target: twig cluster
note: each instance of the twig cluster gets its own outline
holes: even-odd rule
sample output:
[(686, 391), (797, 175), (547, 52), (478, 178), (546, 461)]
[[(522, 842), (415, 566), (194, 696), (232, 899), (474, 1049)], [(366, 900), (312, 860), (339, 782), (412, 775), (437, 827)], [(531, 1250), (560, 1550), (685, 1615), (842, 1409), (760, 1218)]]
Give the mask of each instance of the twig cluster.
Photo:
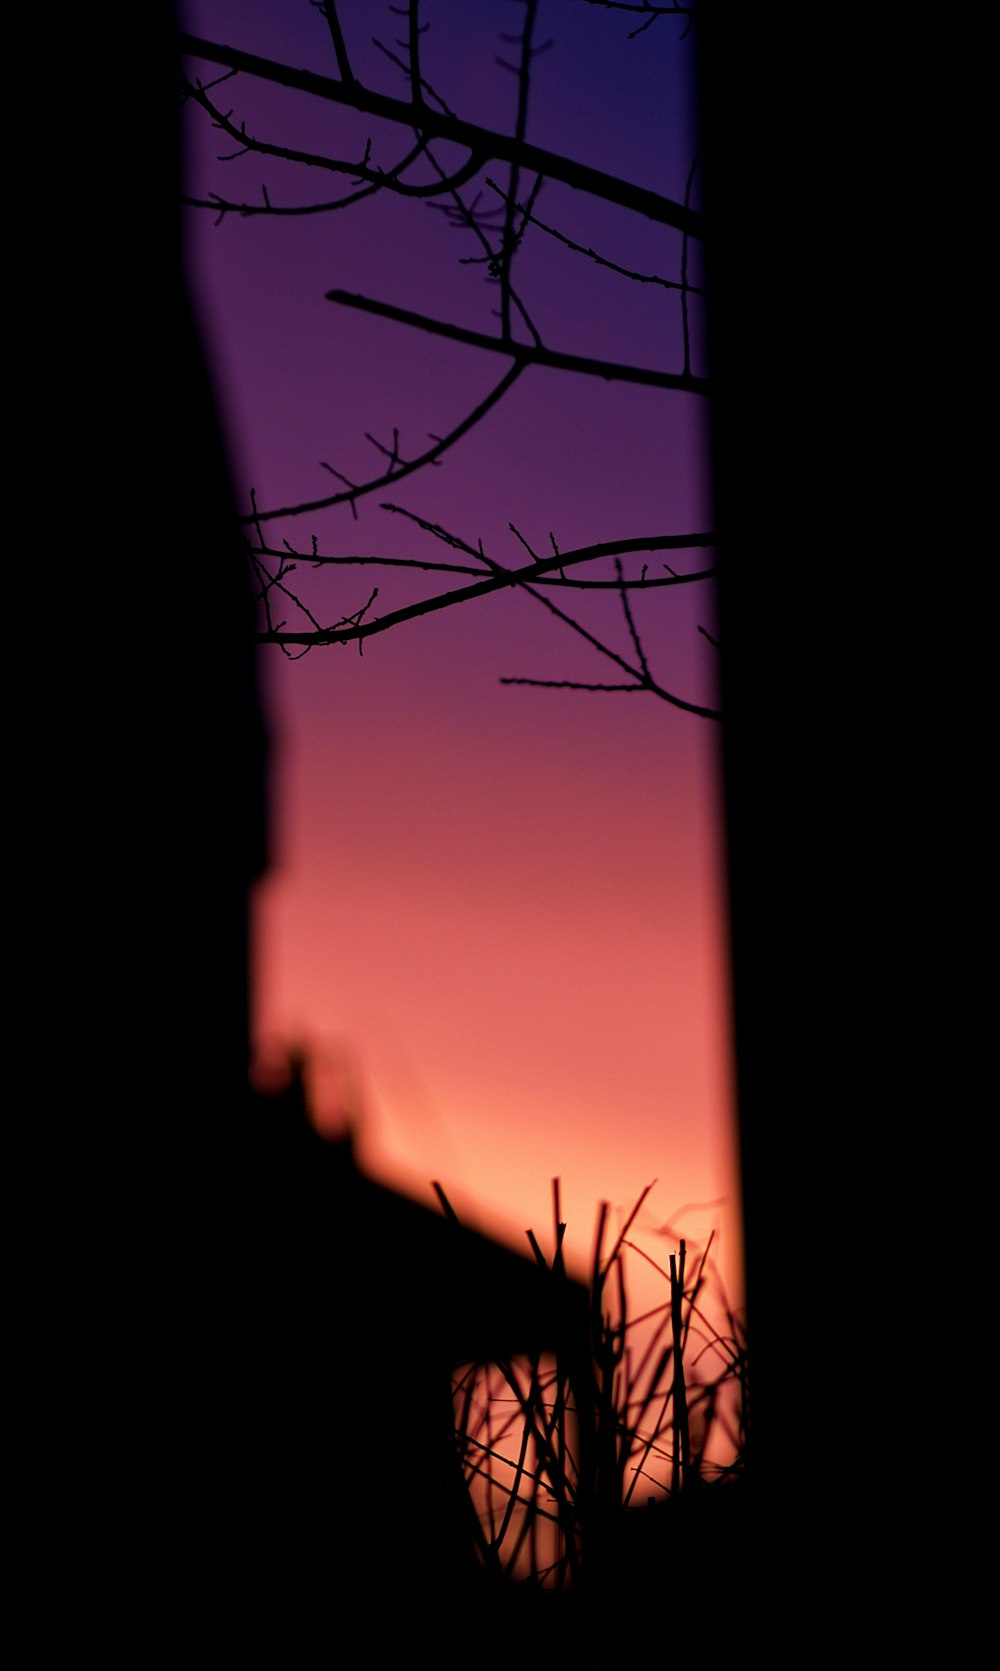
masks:
[[(742, 1471), (747, 1444), (747, 1358), (742, 1326), (724, 1305), (722, 1330), (708, 1317), (707, 1290), (716, 1277), (710, 1259), (711, 1240), (690, 1262), (683, 1237), (664, 1271), (628, 1236), (652, 1186), (646, 1187), (607, 1253), (608, 1204), (599, 1212), (590, 1282), (590, 1361), (583, 1374), (558, 1353), (466, 1366), (455, 1377), (456, 1440), (477, 1514), (475, 1537), (480, 1561), (493, 1573), (562, 1589), (593, 1581), (607, 1552), (616, 1546), (622, 1517), (640, 1503), (670, 1500), (733, 1483)], [(664, 1279), (668, 1295), (663, 1304), (640, 1316), (630, 1316), (625, 1263), (627, 1251), (648, 1261)], [(533, 1232), (527, 1235), (537, 1262), (558, 1282), (565, 1276), (558, 1182), (553, 1183), (555, 1231), (553, 1258), (548, 1263)]]
[[(260, 506), (253, 491), (244, 521), (261, 614), (260, 640), (295, 658), (318, 646), (356, 642), (403, 622), (510, 586), (536, 601), (624, 676), (611, 682), (508, 676), (504, 684), (603, 692), (644, 692), (699, 716), (719, 717), (713, 706), (684, 699), (653, 675), (629, 595), (648, 588), (710, 581), (714, 564), (681, 574), (668, 567), (627, 572), (621, 560), (630, 554), (713, 546), (711, 532), (654, 534), (643, 540), (602, 540), (561, 555), (551, 534), (552, 557), (537, 554), (512, 520), (508, 526), (531, 560), (514, 569), (485, 554), (482, 540), (466, 542), (408, 512), (399, 503), (378, 502), (471, 560), (444, 564), (423, 558), (323, 553), (311, 535), (311, 553), (264, 533), (270, 525), (347, 506), (355, 523), (363, 500), (436, 467), (501, 403), (521, 377), (556, 371), (704, 398), (708, 381), (693, 370), (691, 305), (706, 293), (689, 275), (689, 248), (704, 228), (692, 201), (694, 162), (682, 203), (534, 145), (528, 139), (533, 64), (554, 43), (539, 37), (540, 0), (519, 0), (521, 27), (502, 36), (495, 62), (516, 81), (516, 108), (510, 132), (493, 131), (459, 116), (428, 78), (421, 49), (428, 28), (416, 0), (388, 8), (403, 26), (391, 44), (374, 43), (406, 83), (403, 97), (389, 97), (359, 80), (335, 0), (313, 0), (331, 49), (337, 77), (316, 74), (188, 35), (181, 38), (189, 63), (222, 65), (224, 74), (207, 80), (190, 68), (181, 75), (181, 98), (228, 143), (217, 160), (228, 167), (248, 158), (293, 165), (300, 177), (343, 176), (348, 187), (341, 195), (302, 202), (277, 201), (274, 187), (262, 181), (256, 197), (209, 191), (184, 202), (217, 217), (304, 216), (339, 212), (376, 195), (423, 200), (476, 246), (459, 264), (482, 275), (496, 292), (495, 331), (477, 331), (382, 298), (332, 287), (326, 301), (406, 329), (449, 339), (478, 354), (499, 355), (509, 362), (501, 378), (445, 432), (404, 447), (398, 425), (391, 428), (391, 442), (365, 430), (365, 439), (379, 457), (379, 467), (362, 480), (327, 458), (317, 462), (337, 488), (289, 503)], [(545, 341), (515, 276), (528, 237), (546, 240), (632, 284), (657, 287), (679, 301), (682, 362), (676, 369), (622, 363), (599, 353), (568, 352)], [(402, 136), (390, 161), (380, 161), (370, 134), (359, 154), (337, 156), (262, 134), (227, 103), (246, 77), (370, 115), (386, 131)], [(641, 270), (582, 241), (538, 213), (539, 201), (550, 183), (607, 203), (680, 234), (678, 276)], [(470, 577), (474, 582), (374, 616), (378, 587), (330, 620), (300, 584), (307, 570), (341, 565), (410, 569)], [(559, 588), (617, 593), (627, 640), (624, 653), (553, 601)], [(694, 7), (590, 1), (609, 9), (643, 14), (635, 35), (669, 15), (691, 22)], [(614, 568), (587, 579), (566, 571), (613, 558)], [(446, 166), (437, 153), (439, 141), (460, 149), (460, 163)], [(498, 162), (508, 171), (502, 186), (494, 176)]]

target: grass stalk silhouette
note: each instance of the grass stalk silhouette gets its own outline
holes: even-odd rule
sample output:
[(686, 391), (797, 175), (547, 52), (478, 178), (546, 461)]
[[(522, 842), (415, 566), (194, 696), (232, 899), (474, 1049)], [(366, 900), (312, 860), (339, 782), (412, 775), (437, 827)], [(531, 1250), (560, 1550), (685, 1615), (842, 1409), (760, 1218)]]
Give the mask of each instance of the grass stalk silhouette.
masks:
[[(455, 1432), (466, 1482), (476, 1508), (477, 1550), (482, 1565), (495, 1576), (555, 1590), (600, 1589), (618, 1558), (626, 1517), (639, 1505), (666, 1505), (733, 1485), (745, 1467), (748, 1408), (747, 1357), (742, 1327), (729, 1308), (710, 1257), (712, 1236), (702, 1250), (690, 1249), (682, 1237), (664, 1269), (629, 1238), (652, 1185), (642, 1191), (609, 1249), (607, 1203), (599, 1208), (589, 1282), (589, 1341), (584, 1365), (563, 1350), (463, 1368), (454, 1379)], [(665, 1302), (633, 1317), (625, 1259), (630, 1254), (645, 1260), (664, 1279)], [(553, 1182), (554, 1254), (548, 1262), (533, 1231), (527, 1234), (535, 1258), (557, 1283), (565, 1277), (558, 1179)]]

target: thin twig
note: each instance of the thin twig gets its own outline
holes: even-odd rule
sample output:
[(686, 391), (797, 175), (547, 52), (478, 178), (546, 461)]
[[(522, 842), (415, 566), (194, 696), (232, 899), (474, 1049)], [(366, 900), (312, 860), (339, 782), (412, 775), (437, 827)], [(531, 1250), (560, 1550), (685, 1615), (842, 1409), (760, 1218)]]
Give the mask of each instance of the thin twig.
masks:
[[(259, 512), (260, 522), (303, 515), (329, 508), (342, 503), (350, 503), (353, 509), (359, 498), (392, 484), (396, 484), (404, 477), (436, 461), (474, 427), (501, 399), (524, 369), (522, 364), (516, 362), (487, 396), (445, 437), (436, 438), (433, 446), (406, 465), (359, 485), (349, 485), (347, 491), (319, 499)], [(331, 474), (340, 475), (329, 466), (325, 465)], [(245, 522), (252, 519), (245, 516), (241, 520)]]
[(355, 85), (355, 78), (351, 68), (343, 35), (337, 14), (335, 0), (313, 0), (313, 2), (326, 18), (330, 31), (339, 72), (343, 82), (347, 85)]
[(501, 295), (501, 335), (504, 342), (511, 340), (510, 309), (510, 274), (515, 252), (514, 219), (513, 204), (517, 201), (520, 173), (519, 154), (525, 142), (532, 52), (532, 38), (537, 11), (537, 0), (525, 0), (525, 20), (519, 44), (521, 49), (517, 70), (518, 82), (518, 102), (514, 136), (516, 149), (510, 164), (509, 198), (506, 204), (501, 241), (498, 272)]
[[(686, 287), (683, 282), (666, 279), (658, 275), (643, 273), (623, 266), (601, 255), (592, 248), (578, 243), (539, 218), (533, 212), (530, 198), (527, 205), (516, 205), (524, 221), (533, 225), (574, 252), (587, 256), (598, 265), (609, 269), (635, 282), (658, 285), (669, 290), (681, 290)], [(506, 203), (510, 197), (488, 176), (485, 183)], [(688, 293), (703, 297), (707, 294), (705, 290), (692, 285), (686, 285)]]
[[(691, 703), (668, 690), (639, 669), (632, 666), (543, 594), (533, 589), (531, 585), (522, 583), (524, 590), (586, 641), (602, 655), (611, 660), (636, 681), (636, 688), (657, 696), (671, 705), (704, 718), (721, 719), (721, 713), (717, 710), (703, 705)], [(530, 683), (535, 681), (501, 678), (501, 683)], [(589, 689), (600, 688), (596, 686), (583, 686)]]
[(518, 366), (537, 365), (598, 377), (606, 381), (622, 381), (705, 396), (709, 391), (708, 380), (691, 375), (661, 372), (648, 368), (558, 352), (537, 344), (532, 346), (487, 335), (371, 298), (339, 290), (326, 292), (326, 299), (338, 305), (356, 309), (479, 348), (510, 355)]
[[(369, 190), (355, 194), (351, 198), (336, 200), (333, 205), (309, 205), (304, 212), (316, 213), (327, 207), (340, 207), (380, 190), (387, 190), (396, 195), (418, 199), (436, 196), (442, 191), (463, 185), (480, 170), (482, 159), (474, 152), (441, 182), (407, 183), (401, 176), (425, 153), (428, 137), (418, 134), (415, 145), (388, 171), (372, 167), (369, 162), (370, 143), (361, 162), (334, 158), (259, 139), (247, 133), (245, 123), (238, 126), (210, 100), (201, 84), (182, 77), (182, 83), (189, 97), (212, 117), (213, 125), (236, 141), (240, 147), (238, 152), (218, 157), (220, 161), (231, 161), (248, 154), (260, 155), (314, 169), (348, 175), (369, 182)], [(222, 210), (244, 214), (281, 212), (265, 200), (264, 205), (231, 205), (219, 199)], [(213, 203), (186, 197), (185, 202), (194, 207), (211, 207)]]
[(614, 563), (624, 614), (630, 635), (637, 654), (644, 678), (647, 682), (651, 677), (649, 668), (642, 644), (633, 617), (624, 581), (622, 565), (620, 558), (616, 556)]

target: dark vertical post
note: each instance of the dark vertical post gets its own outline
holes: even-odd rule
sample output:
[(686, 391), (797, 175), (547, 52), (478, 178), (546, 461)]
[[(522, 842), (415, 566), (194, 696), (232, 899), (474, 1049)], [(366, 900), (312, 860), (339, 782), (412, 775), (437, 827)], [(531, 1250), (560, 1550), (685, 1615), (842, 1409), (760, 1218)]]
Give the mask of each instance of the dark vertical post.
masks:
[[(945, 572), (956, 551), (975, 552), (987, 527), (980, 374), (984, 318), (984, 44), (922, 35), (891, 15), (856, 34), (846, 20), (801, 9), (772, 18), (699, 15), (724, 692), (724, 735), (740, 1117), (747, 1239), (756, 1488), (775, 1511), (774, 1557), (827, 1589), (839, 1583), (852, 1600), (878, 1578), (892, 1505), (923, 1488), (920, 1398), (912, 1398), (913, 1355), (923, 1332), (917, 1250), (931, 1233), (926, 1204), (947, 1199), (962, 1146), (963, 1034), (967, 977), (947, 923), (949, 894), (968, 885), (971, 849), (955, 852), (977, 776), (957, 769), (976, 710), (975, 677), (957, 668)], [(899, 1274), (912, 1253), (914, 1281)]]

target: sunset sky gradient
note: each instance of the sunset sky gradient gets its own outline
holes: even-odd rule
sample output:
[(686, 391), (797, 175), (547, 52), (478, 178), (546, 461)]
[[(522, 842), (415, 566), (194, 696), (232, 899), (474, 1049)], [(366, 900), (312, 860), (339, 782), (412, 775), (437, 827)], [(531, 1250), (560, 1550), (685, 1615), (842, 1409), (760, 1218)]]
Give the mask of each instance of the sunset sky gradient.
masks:
[[(299, 1041), (311, 1052), (320, 1118), (355, 1117), (361, 1162), (379, 1176), (430, 1202), (438, 1178), (464, 1217), (524, 1248), (526, 1226), (549, 1232), (551, 1177), (560, 1175), (571, 1257), (586, 1259), (599, 1200), (624, 1208), (655, 1178), (639, 1243), (663, 1262), (672, 1243), (654, 1235), (667, 1219), (697, 1240), (717, 1225), (723, 1274), (734, 1301), (741, 1284), (718, 726), (646, 696), (503, 687), (502, 675), (605, 681), (609, 665), (525, 594), (513, 590), (398, 626), (364, 645), (315, 649), (296, 662), (266, 648), (261, 666), (272, 737), (271, 870), (259, 890), (254, 927), (254, 1028), (262, 1048)], [(395, 425), (404, 457), (455, 425), (504, 374), (502, 358), (333, 305), (325, 293), (341, 288), (491, 332), (497, 293), (480, 267), (460, 264), (475, 242), (427, 204), (381, 195), (337, 214), (275, 219), (186, 211), (190, 277), (230, 439), (238, 507), (286, 505), (337, 491), (323, 460), (355, 482), (375, 474), (380, 459), (364, 432), (388, 444)], [(712, 528), (704, 398), (531, 367), (495, 410), (435, 467), (359, 501), (269, 527), (298, 548), (441, 559), (447, 550), (384, 502), (451, 529), (506, 565), (524, 560), (510, 523), (538, 550), (611, 539)], [(671, 18), (628, 40), (635, 19), (572, 0), (543, 0), (528, 122), (530, 140), (681, 200), (698, 147), (693, 39)], [(515, 264), (515, 280), (547, 346), (676, 372), (683, 361), (678, 294), (601, 269), (532, 229)], [(518, 83), (494, 61), (524, 15), (517, 0), (426, 1), (423, 72), (462, 117), (509, 132)], [(256, 136), (337, 156), (396, 161), (411, 136), (349, 110), (239, 77), (216, 92)], [(654, 676), (683, 698), (711, 705), (718, 692), (712, 594), (705, 583), (631, 596)], [(196, 35), (337, 76), (323, 16), (308, 5), (186, 0), (181, 24)], [(185, 124), (190, 195), (225, 192), (238, 201), (300, 203), (344, 195), (348, 180), (250, 156), (221, 167), (214, 157), (233, 148), (192, 108)], [(536, 211), (562, 231), (633, 269), (678, 278), (681, 235), (548, 182)], [(301, 568), (295, 580), (323, 620), (358, 610), (376, 582), (382, 614), (441, 584), (422, 574)], [(404, 98), (406, 79), (371, 43), (373, 33), (394, 50), (402, 25), (383, 4), (352, 0), (339, 8), (355, 72), (365, 84)], [(616, 594), (554, 593), (555, 600), (626, 655), (630, 641)], [(710, 567), (711, 551), (667, 553), (678, 572)], [(693, 311), (693, 370), (705, 373), (700, 315)], [(190, 60), (188, 70), (208, 83), (222, 71)], [(610, 563), (580, 573), (610, 579)]]

